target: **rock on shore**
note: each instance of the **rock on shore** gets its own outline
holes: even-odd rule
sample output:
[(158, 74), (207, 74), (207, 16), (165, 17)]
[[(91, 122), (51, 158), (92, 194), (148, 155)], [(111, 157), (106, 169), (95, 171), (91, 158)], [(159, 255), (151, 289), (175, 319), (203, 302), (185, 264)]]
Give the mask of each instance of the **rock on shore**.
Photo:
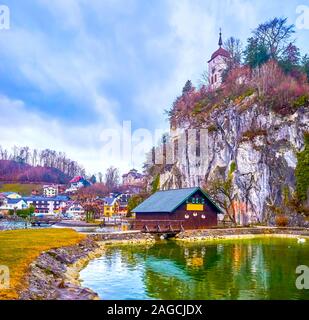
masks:
[[(28, 285), (27, 289), (20, 293), (20, 300), (89, 300), (98, 299), (98, 295), (89, 289), (83, 288), (78, 284), (78, 265), (80, 268), (93, 256), (100, 251), (100, 246), (94, 241), (90, 239), (86, 239), (77, 245), (68, 247), (51, 250), (43, 253), (38, 257), (36, 261), (31, 264), (27, 279)], [(72, 276), (72, 271), (76, 275)], [(71, 279), (75, 277), (75, 281)]]
[(116, 243), (123, 243), (130, 244), (154, 242), (154, 238), (152, 235), (135, 232), (130, 232), (126, 233), (92, 234), (77, 245), (50, 250), (41, 254), (30, 266), (26, 280), (28, 285), (26, 289), (19, 293), (19, 300), (95, 300), (99, 299), (98, 295), (90, 289), (83, 288), (79, 281), (79, 273), (89, 261), (103, 254), (105, 245)]

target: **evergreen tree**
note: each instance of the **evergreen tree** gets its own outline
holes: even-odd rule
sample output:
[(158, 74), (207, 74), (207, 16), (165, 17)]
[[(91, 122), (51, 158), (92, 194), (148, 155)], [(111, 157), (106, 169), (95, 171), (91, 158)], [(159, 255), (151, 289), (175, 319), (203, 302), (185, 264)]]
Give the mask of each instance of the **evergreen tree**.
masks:
[(246, 49), (244, 53), (245, 57), (245, 63), (251, 67), (252, 68), (260, 67), (262, 65), (268, 61), (269, 61), (270, 57), (268, 53), (267, 47), (262, 43), (261, 43), (256, 39), (252, 37), (248, 39), (248, 43)]
[(189, 80), (188, 80), (185, 85), (182, 92), (183, 94), (183, 95), (188, 93), (193, 90), (193, 86), (191, 81)]
[(303, 57), (302, 62), (302, 70), (305, 74), (306, 73), (308, 80), (309, 83), (309, 55), (307, 54)]

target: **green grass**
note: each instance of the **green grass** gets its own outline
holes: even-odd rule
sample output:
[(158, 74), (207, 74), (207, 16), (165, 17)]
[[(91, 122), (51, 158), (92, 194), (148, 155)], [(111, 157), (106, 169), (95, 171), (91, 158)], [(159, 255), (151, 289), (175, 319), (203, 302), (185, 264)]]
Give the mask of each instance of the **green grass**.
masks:
[(48, 229), (32, 230), (28, 230), (24, 230), (4, 231), (0, 232), (0, 265), (9, 267), (10, 273), (10, 289), (0, 290), (0, 300), (10, 300), (18, 298), (18, 292), (25, 287), (25, 276), (30, 264), (39, 256), (41, 252), (55, 248), (74, 245), (86, 237), (70, 229)]
[(16, 192), (22, 195), (23, 196), (27, 196), (31, 195), (32, 190), (38, 190), (41, 194), (43, 189), (43, 188), (41, 184), (21, 184), (17, 183), (3, 184), (0, 183), (0, 193), (3, 192)]

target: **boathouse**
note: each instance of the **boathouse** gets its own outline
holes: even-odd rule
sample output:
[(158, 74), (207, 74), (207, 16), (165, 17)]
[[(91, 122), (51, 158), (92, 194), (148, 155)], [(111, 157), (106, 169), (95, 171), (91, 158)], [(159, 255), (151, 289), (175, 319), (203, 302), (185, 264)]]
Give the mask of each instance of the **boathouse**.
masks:
[(223, 213), (219, 206), (212, 200), (208, 194), (198, 187), (193, 188), (179, 189), (164, 191), (158, 191), (147, 199), (133, 210), (136, 216), (136, 220), (134, 223), (134, 229), (149, 232), (164, 232), (168, 231), (175, 232), (185, 230), (204, 229), (217, 226), (218, 220), (218, 214)]

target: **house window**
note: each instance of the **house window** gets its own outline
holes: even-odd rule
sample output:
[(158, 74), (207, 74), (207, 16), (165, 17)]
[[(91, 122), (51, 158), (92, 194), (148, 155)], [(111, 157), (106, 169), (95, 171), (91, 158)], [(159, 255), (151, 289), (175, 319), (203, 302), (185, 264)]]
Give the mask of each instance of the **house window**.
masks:
[(195, 198), (192, 198), (192, 204), (195, 204)]

